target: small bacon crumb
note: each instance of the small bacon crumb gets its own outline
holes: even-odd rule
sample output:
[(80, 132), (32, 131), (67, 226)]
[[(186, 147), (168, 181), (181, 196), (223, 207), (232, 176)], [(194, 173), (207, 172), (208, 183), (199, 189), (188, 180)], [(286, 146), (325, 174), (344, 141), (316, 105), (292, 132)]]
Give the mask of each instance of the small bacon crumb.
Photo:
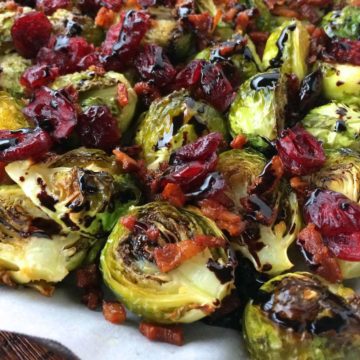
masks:
[(135, 216), (131, 215), (127, 215), (120, 218), (120, 223), (130, 231), (132, 231), (136, 225), (137, 219)]
[(120, 107), (124, 107), (129, 104), (128, 92), (126, 87), (123, 83), (119, 83), (117, 87), (117, 100)]
[(239, 134), (232, 140), (230, 144), (231, 148), (236, 149), (242, 149), (247, 142), (247, 139), (245, 135), (241, 134)]
[(185, 204), (186, 200), (185, 196), (180, 186), (180, 185), (172, 183), (167, 183), (162, 193), (162, 195), (163, 199), (168, 201), (173, 205), (177, 207), (181, 207)]
[(202, 246), (203, 248), (210, 247), (208, 248), (225, 247), (227, 244), (227, 242), (225, 238), (212, 236), (204, 235), (198, 235), (194, 237), (193, 241), (200, 246)]
[(157, 341), (164, 342), (175, 345), (180, 346), (184, 345), (184, 337), (183, 328), (178, 325), (161, 325), (144, 322), (141, 322), (139, 328), (140, 332), (151, 341)]
[(100, 27), (107, 29), (114, 23), (115, 17), (115, 12), (105, 7), (101, 7), (98, 12), (95, 19), (95, 24)]
[(119, 302), (115, 301), (103, 301), (102, 309), (103, 313), (104, 316), (106, 320), (114, 324), (122, 324), (125, 322), (126, 318), (126, 311), (124, 305)]
[(134, 172), (138, 170), (139, 169), (139, 165), (136, 160), (135, 160), (125, 153), (117, 149), (115, 149), (114, 148), (113, 153), (115, 156), (117, 162), (121, 165), (122, 169), (126, 172)]

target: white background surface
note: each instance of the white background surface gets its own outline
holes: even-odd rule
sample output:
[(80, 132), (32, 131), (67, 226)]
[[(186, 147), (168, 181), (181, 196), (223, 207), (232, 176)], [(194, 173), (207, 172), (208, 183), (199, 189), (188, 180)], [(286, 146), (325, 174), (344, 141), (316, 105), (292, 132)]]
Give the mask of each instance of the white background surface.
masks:
[(0, 329), (23, 333), (55, 340), (66, 346), (83, 360), (135, 360), (139, 359), (154, 360), (235, 360), (248, 359), (243, 349), (241, 334), (233, 330), (208, 326), (200, 322), (195, 324), (185, 326), (185, 345), (181, 347), (160, 343), (151, 342), (140, 334), (138, 330), (138, 320), (134, 317), (130, 317), (124, 325), (114, 325), (104, 320), (101, 312), (90, 311), (79, 302), (79, 297), (71, 296), (71, 290), (64, 287), (57, 289), (52, 298), (47, 298), (30, 289), (10, 289), (0, 286)]

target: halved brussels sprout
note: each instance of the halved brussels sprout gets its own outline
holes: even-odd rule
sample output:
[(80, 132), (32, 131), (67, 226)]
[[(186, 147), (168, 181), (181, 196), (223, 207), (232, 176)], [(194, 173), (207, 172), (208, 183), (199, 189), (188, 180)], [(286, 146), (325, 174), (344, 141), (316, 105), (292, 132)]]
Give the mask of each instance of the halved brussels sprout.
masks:
[(61, 281), (69, 272), (80, 265), (91, 247), (100, 239), (85, 237), (76, 232), (64, 234), (60, 225), (55, 222), (49, 217), (29, 199), (17, 185), (2, 185), (0, 189), (0, 270), (9, 274), (12, 280), (20, 284), (32, 284), (41, 287), (41, 282), (55, 283)]
[(322, 142), (325, 148), (350, 148), (357, 151), (360, 151), (360, 142), (359, 138), (360, 132), (360, 112), (356, 107), (339, 103), (333, 102), (311, 110), (302, 121), (303, 127)]
[(105, 35), (103, 29), (95, 25), (94, 20), (90, 17), (86, 15), (82, 15), (79, 11), (74, 8), (70, 11), (65, 9), (59, 9), (49, 17), (51, 23), (53, 28), (53, 32), (58, 35), (73, 36), (82, 36), (89, 42), (99, 46), (104, 39)]
[[(137, 101), (137, 96), (129, 81), (122, 74), (110, 71), (102, 75), (88, 69), (87, 71), (79, 72), (58, 77), (51, 87), (54, 89), (58, 89), (73, 85), (79, 93), (79, 102), (83, 109), (89, 106), (98, 105), (105, 105), (110, 109), (113, 116), (117, 118), (119, 129), (123, 132), (127, 130), (135, 113)], [(125, 86), (128, 98), (128, 105), (120, 106), (117, 95), (118, 87), (120, 84)]]
[(322, 62), (320, 67), (323, 77), (323, 94), (326, 99), (339, 101), (360, 106), (360, 66), (358, 66), (347, 64), (335, 64)]
[(8, 92), (15, 97), (22, 97), (24, 94), (24, 88), (19, 82), (21, 76), (27, 68), (31, 65), (31, 61), (22, 57), (16, 53), (10, 53), (12, 54), (7, 54), (0, 57), (0, 88)]
[(78, 231), (84, 234), (97, 235), (111, 230), (121, 213), (127, 210), (130, 205), (136, 204), (139, 199), (139, 191), (129, 176), (121, 174), (113, 158), (98, 150), (80, 148), (64, 154), (51, 156), (40, 162), (34, 164), (31, 160), (11, 162), (5, 169), (10, 178), (19, 185), (27, 196), (52, 219), (61, 225), (67, 232)]
[[(155, 202), (139, 207), (134, 207), (130, 209), (127, 215), (136, 217), (136, 224), (131, 231), (120, 222), (116, 226), (110, 236), (101, 256), (101, 267), (106, 284), (121, 300), (132, 311), (148, 320), (160, 323), (189, 323), (200, 319), (211, 313), (220, 306), (222, 299), (230, 293), (233, 287), (234, 262), (229, 248), (210, 248), (206, 247), (196, 255), (183, 262), (177, 267), (166, 273), (160, 271), (154, 259), (154, 251), (168, 244), (178, 244), (186, 240), (190, 240), (199, 235), (207, 235), (223, 238), (223, 234), (211, 220), (203, 216), (195, 209), (177, 208), (167, 203)], [(158, 233), (158, 238), (150, 240), (147, 230)]]
[[(258, 55), (254, 44), (250, 38), (246, 34), (243, 38), (241, 35), (236, 35), (231, 39), (223, 43), (218, 44), (210, 48), (205, 49), (198, 54), (197, 53), (196, 59), (202, 59), (214, 62), (220, 61), (221, 62), (225, 60), (230, 61), (238, 71), (243, 81), (262, 71), (263, 67), (260, 59)], [(233, 49), (232, 53), (227, 52), (225, 56), (220, 53), (222, 47), (229, 49)]]
[[(301, 228), (301, 220), (300, 211), (296, 195), (289, 189), (285, 183), (281, 183), (278, 189), (273, 191), (271, 208), (277, 212), (270, 225), (261, 224), (249, 218), (248, 225), (243, 233), (238, 237), (231, 239), (232, 246), (236, 251), (240, 251), (245, 257), (252, 261), (257, 271), (264, 272), (270, 275), (276, 275), (286, 270), (290, 269), (293, 265), (289, 259), (287, 253), (289, 246), (296, 240), (297, 235)], [(244, 210), (240, 200), (248, 195), (248, 189), (262, 173), (266, 164), (266, 160), (262, 154), (250, 149), (244, 149), (242, 150), (231, 150), (220, 154), (217, 169), (224, 177), (229, 188), (228, 197), (233, 200), (238, 210), (245, 218), (249, 217)]]
[(142, 155), (149, 168), (154, 169), (158, 168), (161, 163), (169, 160), (171, 153), (175, 150), (188, 143), (194, 142), (200, 136), (210, 132), (221, 132), (227, 139), (227, 131), (225, 121), (220, 113), (203, 101), (196, 101), (185, 91), (176, 91), (166, 97), (153, 101), (147, 113), (143, 114), (138, 125), (135, 140), (136, 144), (142, 146)]
[(260, 148), (264, 146), (264, 138), (267, 140), (275, 140), (284, 127), (284, 109), (287, 102), (285, 80), (283, 76), (277, 71), (273, 71), (256, 75), (251, 78), (241, 85), (239, 89), (236, 97), (230, 108), (229, 115), (230, 134), (234, 137), (240, 134), (246, 135), (250, 143), (254, 146)]
[(334, 10), (330, 12), (323, 17), (321, 25), (324, 29), (326, 33), (329, 37), (333, 37), (346, 38), (355, 40), (359, 40), (360, 28), (360, 6), (347, 6), (339, 10)]
[(252, 359), (267, 360), (304, 359), (325, 359), (329, 360), (342, 359), (355, 360), (360, 357), (360, 299), (351, 288), (346, 288), (341, 285), (331, 285), (319, 278), (309, 273), (290, 273), (272, 279), (261, 287), (258, 296), (246, 306), (244, 318), (244, 336), (247, 347)]
[(292, 73), (296, 75), (300, 81), (305, 77), (308, 71), (307, 64), (308, 52), (309, 54), (310, 38), (308, 32), (304, 25), (299, 21), (294, 21), (286, 22), (274, 31), (267, 40), (263, 56), (263, 65), (266, 69), (271, 68), (280, 68), (282, 73), (290, 74)]
[(341, 149), (337, 150), (328, 150), (326, 153), (326, 161), (322, 168), (317, 172), (307, 177), (307, 178), (314, 187), (335, 191), (343, 194), (353, 201), (360, 202), (360, 155), (356, 152), (346, 149)]
[(13, 98), (7, 93), (3, 91), (0, 91), (0, 130), (14, 130), (22, 128), (28, 128), (29, 124), (27, 120), (23, 114), (19, 105), (14, 98)]

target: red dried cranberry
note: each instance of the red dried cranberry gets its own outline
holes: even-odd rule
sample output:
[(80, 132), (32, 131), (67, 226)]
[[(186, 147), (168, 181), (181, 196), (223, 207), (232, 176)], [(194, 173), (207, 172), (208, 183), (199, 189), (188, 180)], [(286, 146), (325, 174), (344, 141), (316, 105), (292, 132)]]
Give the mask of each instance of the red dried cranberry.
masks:
[(134, 85), (134, 89), (137, 95), (140, 99), (143, 104), (147, 107), (149, 107), (152, 102), (161, 97), (161, 93), (157, 87), (146, 82), (139, 82)]
[(120, 138), (120, 132), (117, 125), (117, 120), (112, 115), (109, 109), (105, 106), (90, 106), (80, 115), (77, 129), (81, 142), (85, 146), (99, 148), (108, 151), (114, 148), (119, 144)]
[(360, 231), (360, 206), (357, 202), (352, 201), (342, 194), (328, 190), (321, 190), (317, 189), (312, 193), (304, 208), (304, 217), (307, 222), (315, 224), (316, 226), (324, 237), (328, 237), (351, 234)]
[(324, 240), (329, 248), (334, 254), (338, 259), (349, 261), (360, 261), (360, 232), (356, 232), (348, 235), (342, 234), (338, 235), (334, 237), (328, 237), (324, 239)]
[(293, 175), (306, 175), (314, 172), (320, 169), (323, 165), (326, 159), (324, 151), (320, 142), (312, 135), (301, 127), (297, 125), (291, 129), (287, 129), (282, 132), (276, 143), (276, 148), (287, 172)]
[(42, 87), (36, 90), (35, 90), (32, 101), (23, 109), (23, 113), (49, 132), (54, 139), (58, 141), (69, 137), (77, 124), (77, 112), (70, 92), (64, 89), (60, 91), (55, 91), (46, 87)]
[(27, 159), (33, 157), (38, 157), (49, 151), (52, 145), (52, 141), (48, 133), (39, 128), (34, 129), (25, 129), (14, 131), (4, 130), (0, 130), (0, 161), (5, 162), (9, 162)]
[(46, 65), (35, 65), (28, 68), (22, 75), (20, 79), (20, 83), (29, 90), (44, 86), (52, 82), (56, 79), (59, 74), (59, 72), (57, 68)]
[(150, 15), (143, 11), (137, 11), (131, 10), (121, 14), (120, 22), (109, 29), (106, 39), (102, 47), (103, 59), (106, 69), (111, 70), (122, 70), (126, 64), (133, 60), (137, 53), (141, 42), (149, 26), (150, 19)]
[(328, 55), (332, 58), (337, 62), (342, 63), (347, 63), (355, 65), (360, 65), (360, 40), (341, 39), (339, 40), (333, 41), (330, 45), (328, 49)]
[(59, 36), (59, 37), (51, 39), (48, 46), (41, 48), (37, 56), (37, 62), (40, 64), (50, 65), (58, 68), (61, 75), (83, 70), (87, 69), (83, 66), (87, 66), (90, 64), (83, 62), (85, 57), (94, 52), (94, 46), (81, 37), (74, 37), (70, 38), (63, 36)]
[(162, 47), (155, 45), (145, 45), (144, 47), (135, 60), (135, 65), (140, 75), (144, 80), (148, 81), (152, 81), (157, 87), (162, 87), (168, 84), (172, 81), (176, 74), (176, 70), (175, 70), (167, 56), (165, 55)]
[(45, 46), (48, 42), (52, 31), (52, 26), (49, 20), (43, 12), (32, 11), (16, 19), (11, 29), (11, 33), (15, 49), (22, 56), (26, 58), (35, 58), (41, 47)]
[(50, 15), (54, 13), (56, 10), (69, 8), (71, 4), (71, 0), (36, 0), (36, 8), (41, 11), (43, 11), (46, 15)]
[(206, 60), (193, 60), (181, 71), (177, 74), (175, 81), (175, 86), (177, 89), (184, 88), (188, 89), (196, 85), (197, 85), (200, 80), (202, 67), (206, 64)]

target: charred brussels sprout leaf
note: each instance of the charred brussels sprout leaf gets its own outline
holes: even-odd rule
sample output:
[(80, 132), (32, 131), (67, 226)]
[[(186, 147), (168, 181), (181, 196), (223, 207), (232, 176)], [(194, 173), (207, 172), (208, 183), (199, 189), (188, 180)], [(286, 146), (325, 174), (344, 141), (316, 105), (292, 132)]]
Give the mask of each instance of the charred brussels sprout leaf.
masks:
[(227, 131), (224, 118), (214, 108), (201, 101), (196, 101), (185, 91), (179, 91), (171, 94), (152, 103), (147, 113), (143, 114), (138, 125), (135, 140), (136, 144), (142, 147), (142, 154), (148, 167), (155, 169), (163, 162), (168, 161), (172, 152), (177, 149), (186, 144), (194, 141), (200, 136), (210, 132), (221, 132), (227, 139)]
[(279, 276), (264, 284), (260, 289), (258, 296), (246, 306), (244, 320), (244, 335), (246, 344), (252, 359), (266, 360), (299, 359), (325, 359), (329, 360), (342, 359), (356, 360), (360, 355), (360, 337), (359, 298), (352, 290), (341, 285), (331, 285), (309, 273), (294, 273)]
[(20, 105), (7, 93), (3, 91), (0, 91), (0, 130), (14, 130), (22, 128), (26, 128), (29, 127), (27, 120), (21, 111)]
[(284, 78), (277, 72), (268, 72), (260, 74), (254, 76), (241, 85), (234, 101), (231, 106), (229, 113), (229, 123), (231, 135), (234, 137), (239, 134), (243, 134), (247, 136), (250, 143), (254, 146), (260, 148), (264, 146), (264, 138), (267, 140), (275, 140), (284, 126), (284, 109), (287, 102), (285, 84)]
[[(261, 224), (254, 221), (249, 217), (248, 224), (244, 232), (239, 236), (231, 239), (232, 246), (236, 251), (240, 251), (245, 257), (252, 261), (257, 271), (264, 272), (270, 275), (276, 275), (286, 270), (290, 269), (293, 265), (289, 259), (287, 252), (290, 245), (294, 242), (301, 227), (301, 222), (300, 211), (296, 196), (283, 182), (277, 190), (273, 191), (271, 206), (276, 215), (269, 225)], [(218, 166), (218, 170), (224, 177), (229, 188), (228, 197), (233, 200), (239, 212), (247, 219), (248, 215), (242, 205), (241, 200), (247, 196), (249, 187), (254, 183), (255, 179), (261, 175), (266, 164), (266, 160), (263, 155), (253, 150), (246, 149), (242, 150), (231, 150), (221, 154), (219, 158)]]
[(52, 219), (61, 225), (67, 232), (76, 231), (89, 235), (96, 235), (110, 230), (122, 212), (127, 210), (130, 205), (136, 204), (139, 198), (139, 192), (129, 177), (124, 178), (118, 170), (114, 158), (108, 156), (102, 151), (81, 148), (58, 156), (51, 156), (41, 162), (21, 161), (11, 163), (5, 168), (8, 174), (22, 189), (27, 196)]
[(161, 272), (154, 258), (155, 251), (169, 244), (179, 245), (185, 241), (190, 241), (201, 234), (223, 238), (223, 234), (212, 221), (201, 215), (195, 210), (174, 207), (166, 203), (156, 202), (139, 207), (131, 208), (127, 215), (135, 218), (136, 222), (132, 228), (126, 227), (120, 221), (116, 226), (110, 236), (101, 256), (101, 267), (104, 279), (109, 288), (121, 299), (130, 310), (150, 321), (155, 321), (159, 323), (190, 323), (202, 318), (211, 313), (220, 306), (221, 300), (228, 295), (233, 287), (233, 277), (234, 265), (229, 248), (205, 248), (170, 271), (166, 272)]
[(322, 20), (321, 24), (325, 31), (328, 36), (334, 38), (332, 37), (346, 38), (355, 40), (359, 40), (360, 28), (360, 7), (356, 6), (347, 6), (340, 10), (335, 10), (327, 14)]
[(323, 76), (323, 94), (326, 99), (339, 101), (360, 106), (360, 66), (358, 66), (347, 64), (337, 64), (323, 63), (319, 65)]
[(308, 32), (304, 26), (300, 21), (290, 21), (277, 28), (269, 37), (266, 44), (263, 57), (263, 64), (265, 68), (280, 68), (283, 73), (296, 75), (300, 81), (307, 75), (307, 59), (309, 51), (310, 41)]
[(359, 152), (360, 148), (359, 136), (360, 130), (360, 111), (355, 107), (333, 102), (311, 110), (303, 120), (302, 123), (305, 129), (320, 140), (325, 148), (350, 148)]

